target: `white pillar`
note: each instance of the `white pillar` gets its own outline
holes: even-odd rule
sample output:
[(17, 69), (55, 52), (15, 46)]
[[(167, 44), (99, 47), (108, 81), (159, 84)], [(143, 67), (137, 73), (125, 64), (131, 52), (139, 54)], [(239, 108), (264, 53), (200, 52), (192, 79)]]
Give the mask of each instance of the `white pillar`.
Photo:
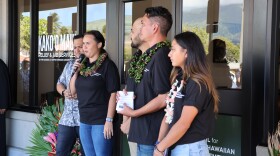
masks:
[(8, 41), (7, 34), (8, 28), (7, 30), (8, 22), (8, 0), (1, 0), (0, 3), (0, 57), (6, 64), (8, 60)]

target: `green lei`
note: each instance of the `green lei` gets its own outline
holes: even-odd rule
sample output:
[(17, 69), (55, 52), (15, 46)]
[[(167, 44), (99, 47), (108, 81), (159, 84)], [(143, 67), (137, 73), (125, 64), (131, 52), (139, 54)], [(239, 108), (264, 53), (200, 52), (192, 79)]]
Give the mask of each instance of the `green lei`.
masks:
[(143, 76), (143, 71), (146, 66), (151, 60), (152, 56), (156, 53), (157, 49), (162, 48), (160, 47), (166, 46), (170, 47), (170, 42), (166, 41), (161, 42), (157, 43), (155, 47), (150, 49), (150, 50), (141, 55), (141, 54), (137, 52), (133, 57), (131, 61), (129, 70), (128, 71), (129, 76), (134, 79), (136, 83), (140, 83), (141, 80)]
[(95, 64), (91, 67), (86, 67), (86, 64), (88, 59), (85, 58), (81, 63), (81, 67), (80, 74), (81, 75), (85, 77), (87, 77), (93, 74), (94, 72), (95, 74), (98, 68), (99, 68), (106, 58), (108, 54), (106, 52), (102, 54), (98, 57), (98, 58)]

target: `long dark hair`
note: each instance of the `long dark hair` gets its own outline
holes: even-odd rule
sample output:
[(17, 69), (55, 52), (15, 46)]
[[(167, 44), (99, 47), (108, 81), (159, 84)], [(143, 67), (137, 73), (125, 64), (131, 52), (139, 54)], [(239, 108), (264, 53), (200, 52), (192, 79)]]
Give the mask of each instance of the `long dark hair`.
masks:
[[(206, 60), (206, 54), (202, 43), (200, 39), (195, 33), (187, 31), (176, 35), (174, 39), (182, 48), (187, 50), (187, 57), (183, 71), (183, 79), (185, 79), (188, 77), (192, 78), (200, 87), (202, 83), (206, 86), (209, 91), (209, 93), (213, 96), (214, 104), (214, 112), (217, 113), (218, 111), (219, 96), (218, 96), (211, 74), (209, 66)], [(178, 73), (179, 68), (178, 67), (174, 67), (171, 74), (171, 81), (174, 82)]]

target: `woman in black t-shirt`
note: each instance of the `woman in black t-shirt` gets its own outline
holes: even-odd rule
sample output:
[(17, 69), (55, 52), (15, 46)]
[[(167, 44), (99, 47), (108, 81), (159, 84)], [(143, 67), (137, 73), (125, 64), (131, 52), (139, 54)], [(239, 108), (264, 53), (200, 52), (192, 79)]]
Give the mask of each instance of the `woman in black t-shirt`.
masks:
[(76, 60), (74, 67), (76, 71), (71, 80), (70, 85), (72, 94), (77, 94), (80, 117), (80, 137), (85, 154), (89, 156), (108, 156), (112, 155), (113, 145), (113, 119), (115, 114), (116, 100), (116, 93), (120, 88), (120, 80), (117, 68), (113, 61), (108, 58), (108, 54), (104, 49), (105, 41), (103, 35), (98, 31), (92, 30), (84, 34), (83, 43), (83, 50), (86, 57), (82, 61)]
[(206, 61), (206, 54), (200, 39), (195, 33), (189, 32), (185, 32), (175, 36), (174, 40), (172, 42), (172, 47), (169, 56), (172, 62), (173, 69), (171, 76), (172, 87), (166, 99), (167, 105), (165, 109), (166, 113), (161, 125), (158, 141), (156, 144), (154, 152), (154, 156), (164, 155), (164, 151), (169, 147), (172, 156), (188, 156), (192, 155), (199, 156), (205, 156), (209, 155), (208, 147), (205, 139), (209, 137), (213, 133), (214, 127), (215, 113), (218, 113), (218, 104), (219, 98), (212, 79), (208, 65)]

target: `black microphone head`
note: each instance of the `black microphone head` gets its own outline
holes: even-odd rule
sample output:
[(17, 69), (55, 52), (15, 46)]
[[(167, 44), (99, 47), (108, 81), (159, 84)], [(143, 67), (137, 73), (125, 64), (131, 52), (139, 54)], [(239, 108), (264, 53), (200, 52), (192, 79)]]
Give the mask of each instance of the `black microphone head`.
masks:
[(79, 60), (80, 63), (85, 57), (85, 55), (84, 54), (80, 54), (79, 58), (80, 62)]
[[(80, 54), (78, 61), (80, 64), (85, 57), (85, 55), (84, 54)], [(77, 69), (78, 68), (74, 68), (71, 76), (72, 77), (75, 73)]]

